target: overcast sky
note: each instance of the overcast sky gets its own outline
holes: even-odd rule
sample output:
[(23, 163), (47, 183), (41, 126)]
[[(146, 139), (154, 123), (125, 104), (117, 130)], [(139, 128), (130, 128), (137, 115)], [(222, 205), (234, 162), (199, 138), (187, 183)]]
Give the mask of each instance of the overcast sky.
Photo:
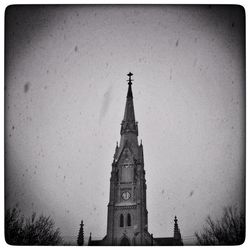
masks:
[(139, 138), (143, 141), (147, 188), (147, 206), (149, 215), (149, 231), (156, 237), (173, 236), (173, 217), (177, 215), (182, 236), (186, 239), (202, 228), (207, 215), (220, 216), (223, 206), (237, 204), (242, 207), (245, 172), (245, 141), (244, 12), (240, 7), (176, 6), (95, 6), (10, 7), (6, 14), (6, 73), (5, 102), (6, 199), (8, 208), (18, 204), (24, 213), (30, 215), (32, 211), (52, 216), (64, 236), (77, 236), (81, 218), (85, 225), (85, 236), (92, 232), (94, 238), (102, 238), (106, 234), (110, 171), (116, 143), (120, 138), (120, 125), (124, 112), (127, 88), (127, 74), (130, 70), (134, 75), (133, 89), (135, 113), (139, 128)]

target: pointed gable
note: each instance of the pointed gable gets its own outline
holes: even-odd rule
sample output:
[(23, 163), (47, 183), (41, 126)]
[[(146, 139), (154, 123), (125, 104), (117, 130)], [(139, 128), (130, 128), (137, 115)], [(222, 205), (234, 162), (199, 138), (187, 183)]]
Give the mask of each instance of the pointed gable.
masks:
[(128, 143), (127, 141), (124, 146), (121, 149), (117, 156), (116, 161), (119, 164), (117, 165), (124, 164), (134, 164), (134, 160), (135, 156), (133, 152)]

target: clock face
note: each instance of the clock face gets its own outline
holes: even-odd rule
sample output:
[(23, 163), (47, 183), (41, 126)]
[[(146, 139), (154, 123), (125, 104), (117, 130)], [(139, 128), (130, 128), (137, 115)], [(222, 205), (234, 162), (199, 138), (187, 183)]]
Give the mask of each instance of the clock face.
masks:
[(124, 200), (128, 200), (130, 198), (131, 194), (127, 191), (126, 191), (122, 193), (122, 199)]

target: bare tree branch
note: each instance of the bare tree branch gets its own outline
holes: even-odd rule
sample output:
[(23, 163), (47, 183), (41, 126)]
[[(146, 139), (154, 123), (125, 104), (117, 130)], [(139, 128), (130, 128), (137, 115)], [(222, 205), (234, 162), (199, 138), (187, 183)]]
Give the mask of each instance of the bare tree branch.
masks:
[(197, 245), (239, 245), (243, 243), (245, 239), (245, 217), (243, 212), (239, 212), (236, 206), (224, 207), (223, 211), (223, 215), (221, 219), (217, 219), (216, 221), (212, 220), (210, 216), (208, 216), (205, 222), (206, 223), (203, 229), (200, 233), (196, 232), (195, 234), (197, 241)]

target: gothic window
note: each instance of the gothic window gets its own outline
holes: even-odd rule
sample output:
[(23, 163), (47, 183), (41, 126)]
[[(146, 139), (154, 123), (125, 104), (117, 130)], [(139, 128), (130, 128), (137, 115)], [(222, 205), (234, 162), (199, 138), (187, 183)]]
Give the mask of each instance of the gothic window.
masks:
[(120, 216), (120, 227), (123, 227), (124, 225), (124, 217), (122, 213)]
[(131, 226), (131, 215), (129, 213), (127, 216), (127, 226)]

